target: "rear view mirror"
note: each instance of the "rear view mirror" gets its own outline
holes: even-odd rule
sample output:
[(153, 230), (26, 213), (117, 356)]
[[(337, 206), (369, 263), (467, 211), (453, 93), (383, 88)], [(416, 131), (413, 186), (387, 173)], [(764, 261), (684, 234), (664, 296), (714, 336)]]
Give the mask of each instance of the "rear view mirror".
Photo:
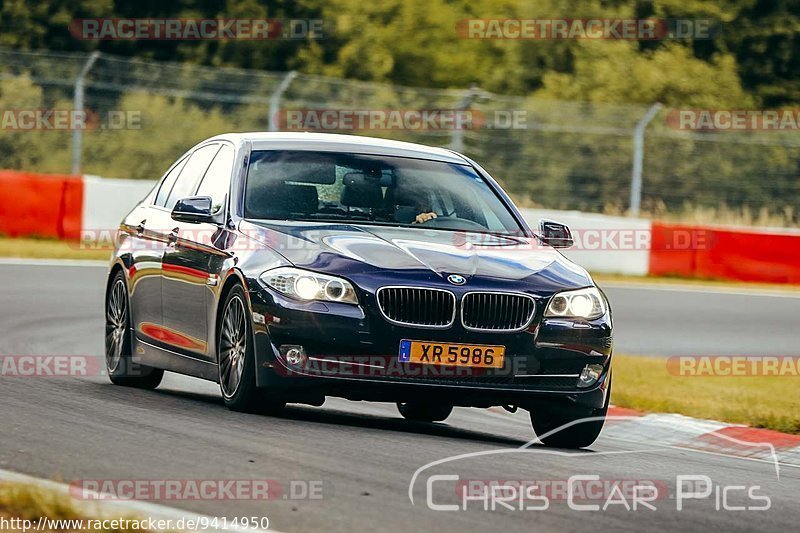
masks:
[(552, 220), (543, 219), (539, 221), (539, 234), (542, 242), (549, 245), (554, 248), (570, 248), (573, 244), (573, 240), (569, 226)]
[(212, 197), (202, 196), (183, 198), (178, 200), (171, 214), (173, 220), (192, 223), (214, 222), (214, 218), (212, 214)]

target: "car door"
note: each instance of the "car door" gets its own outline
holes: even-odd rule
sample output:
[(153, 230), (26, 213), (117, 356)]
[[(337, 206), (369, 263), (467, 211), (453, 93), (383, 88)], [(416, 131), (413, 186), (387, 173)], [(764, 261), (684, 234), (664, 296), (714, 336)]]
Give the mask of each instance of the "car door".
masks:
[(189, 157), (184, 157), (173, 165), (160, 182), (154, 194), (130, 213), (123, 223), (123, 229), (126, 235), (125, 252), (130, 253), (129, 282), (131, 317), (131, 325), (137, 337), (149, 343), (157, 338), (157, 330), (163, 322), (161, 294), (162, 290), (162, 263), (166, 245), (162, 229), (169, 221), (163, 207), (170, 191)]
[(205, 283), (194, 288), (194, 296), (198, 301), (202, 300), (202, 304), (207, 314), (210, 327), (206, 329), (208, 348), (206, 354), (210, 362), (216, 363), (216, 347), (211, 345), (215, 340), (213, 324), (216, 314), (209, 312), (212, 306), (217, 305), (217, 287), (220, 282), (218, 274), (223, 262), (232, 256), (229, 251), (231, 232), (224, 226), (228, 218), (228, 200), (234, 165), (235, 151), (232, 145), (223, 144), (202, 180), (196, 193), (197, 196), (209, 196), (212, 200), (212, 211), (217, 219), (218, 224), (198, 224), (201, 231), (195, 235), (202, 237), (190, 243), (195, 250), (203, 254), (204, 266), (209, 274)]
[[(164, 341), (171, 350), (200, 359), (208, 360), (207, 332), (208, 327), (205, 295), (209, 281), (209, 255), (203, 243), (207, 243), (218, 229), (214, 224), (194, 224), (170, 219), (169, 230), (166, 236), (167, 244), (163, 257), (162, 280), (162, 302), (164, 329)], [(194, 196), (215, 156), (221, 147), (220, 143), (205, 144), (196, 150), (188, 161), (169, 196), (166, 206), (171, 210), (179, 199)]]

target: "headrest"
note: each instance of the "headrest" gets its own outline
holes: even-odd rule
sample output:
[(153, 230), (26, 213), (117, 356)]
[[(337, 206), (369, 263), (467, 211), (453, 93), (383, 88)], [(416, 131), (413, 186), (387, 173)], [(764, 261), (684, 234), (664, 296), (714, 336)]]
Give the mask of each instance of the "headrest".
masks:
[(381, 208), (383, 201), (383, 196), (380, 184), (380, 180), (373, 178), (368, 178), (364, 174), (352, 172), (345, 175), (343, 179), (344, 186), (341, 198), (341, 204), (348, 207), (371, 208)]
[(427, 204), (430, 191), (429, 187), (424, 181), (414, 174), (399, 168), (396, 172), (396, 178), (386, 191), (385, 205), (389, 208), (396, 206), (416, 206), (420, 204)]
[(288, 218), (293, 214), (301, 214), (305, 215), (317, 212), (319, 205), (318, 192), (316, 186), (308, 185), (291, 184), (283, 182), (279, 182), (250, 191), (246, 198), (246, 211), (252, 218)]

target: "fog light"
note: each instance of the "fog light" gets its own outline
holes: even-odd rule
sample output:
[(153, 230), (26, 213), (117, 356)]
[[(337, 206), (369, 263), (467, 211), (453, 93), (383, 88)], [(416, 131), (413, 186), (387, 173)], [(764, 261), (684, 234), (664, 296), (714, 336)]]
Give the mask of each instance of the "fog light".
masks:
[(587, 364), (582, 371), (579, 378), (578, 387), (583, 388), (588, 387), (596, 383), (602, 374), (603, 370), (603, 366), (600, 364)]
[(307, 358), (303, 347), (298, 345), (280, 345), (280, 351), (284, 357), (285, 361), (292, 366), (303, 366), (306, 362)]

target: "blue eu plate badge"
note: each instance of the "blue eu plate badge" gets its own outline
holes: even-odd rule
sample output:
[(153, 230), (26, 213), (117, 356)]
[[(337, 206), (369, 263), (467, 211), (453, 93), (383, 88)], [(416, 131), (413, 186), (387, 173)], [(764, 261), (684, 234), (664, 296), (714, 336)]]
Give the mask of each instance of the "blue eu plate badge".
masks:
[(411, 341), (405, 339), (400, 341), (400, 346), (398, 360), (400, 362), (409, 362), (411, 354)]

